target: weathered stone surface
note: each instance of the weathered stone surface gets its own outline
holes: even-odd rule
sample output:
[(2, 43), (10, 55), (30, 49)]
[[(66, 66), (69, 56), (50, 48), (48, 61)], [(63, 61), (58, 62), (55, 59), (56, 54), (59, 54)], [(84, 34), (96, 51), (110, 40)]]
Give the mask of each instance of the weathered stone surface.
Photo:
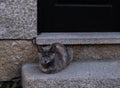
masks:
[(37, 51), (35, 47), (32, 43), (31, 41), (19, 40), (6, 40), (2, 41), (1, 39), (0, 44), (0, 81), (4, 81), (9, 80), (12, 78), (19, 76), (20, 76), (21, 71), (20, 68), (21, 70), (21, 66), (23, 63), (30, 62), (34, 62), (37, 57)]
[(59, 43), (71, 45), (84, 44), (120, 44), (120, 32), (81, 32), (83, 33), (78, 32), (76, 33), (41, 33), (36, 39), (36, 43), (40, 45), (44, 45), (51, 44), (55, 42), (59, 42)]
[(72, 47), (74, 52), (74, 58), (77, 60), (104, 60), (102, 59), (107, 60), (109, 59), (110, 61), (110, 59), (113, 60), (115, 60), (119, 59), (120, 61), (120, 45), (77, 45), (75, 46), (70, 46), (68, 47)]
[(36, 37), (37, 33), (37, 0), (0, 0), (0, 39), (30, 39), (34, 37)]
[(45, 74), (41, 72), (40, 72), (39, 68), (37, 64), (27, 64), (23, 66), (22, 70), (23, 88), (120, 88), (120, 61), (103, 61), (99, 62), (97, 61), (94, 61), (90, 62), (75, 62), (70, 64), (67, 68), (60, 72), (55, 74)]

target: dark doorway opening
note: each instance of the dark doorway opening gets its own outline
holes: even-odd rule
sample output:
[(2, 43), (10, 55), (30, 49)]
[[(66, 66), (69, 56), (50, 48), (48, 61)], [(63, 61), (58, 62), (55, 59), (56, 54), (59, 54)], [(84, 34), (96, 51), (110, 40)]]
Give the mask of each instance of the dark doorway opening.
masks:
[(120, 29), (119, 20), (120, 16), (118, 13), (120, 9), (119, 10), (119, 5), (120, 1), (119, 0), (115, 1), (115, 3), (110, 0), (38, 0), (38, 33), (43, 32), (108, 32), (115, 31), (113, 32), (120, 31), (120, 30), (117, 29)]

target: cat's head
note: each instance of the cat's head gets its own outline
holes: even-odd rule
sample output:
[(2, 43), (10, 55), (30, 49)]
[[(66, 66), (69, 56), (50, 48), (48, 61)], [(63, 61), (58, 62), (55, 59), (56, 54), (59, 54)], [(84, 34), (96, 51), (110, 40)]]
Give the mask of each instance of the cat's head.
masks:
[(55, 54), (54, 52), (50, 51), (50, 47), (47, 46), (47, 47), (40, 48), (39, 51), (39, 60), (42, 66), (46, 68), (48, 68), (48, 67), (53, 65), (54, 64)]

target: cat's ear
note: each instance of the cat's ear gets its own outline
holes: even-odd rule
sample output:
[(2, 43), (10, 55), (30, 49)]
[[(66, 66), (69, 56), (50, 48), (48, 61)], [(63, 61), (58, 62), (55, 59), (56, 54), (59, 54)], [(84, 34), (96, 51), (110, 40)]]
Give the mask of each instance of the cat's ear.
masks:
[(61, 44), (59, 43), (53, 43), (51, 46), (50, 50), (51, 52), (55, 52), (57, 48), (65, 47)]
[(53, 53), (54, 51), (55, 53), (55, 47), (53, 46), (51, 46), (49, 51)]
[(38, 52), (41, 53), (43, 52), (43, 48), (39, 46), (37, 46)]
[(56, 45), (54, 44), (53, 43), (50, 47), (50, 52), (55, 52), (56, 48)]

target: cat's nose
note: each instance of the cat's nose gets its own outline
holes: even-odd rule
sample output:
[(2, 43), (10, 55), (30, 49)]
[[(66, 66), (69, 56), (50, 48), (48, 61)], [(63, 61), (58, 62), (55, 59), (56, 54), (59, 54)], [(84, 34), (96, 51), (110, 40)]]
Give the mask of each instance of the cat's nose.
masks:
[(45, 61), (46, 64), (50, 63), (48, 62), (50, 61)]
[(44, 62), (47, 63), (47, 61)]

